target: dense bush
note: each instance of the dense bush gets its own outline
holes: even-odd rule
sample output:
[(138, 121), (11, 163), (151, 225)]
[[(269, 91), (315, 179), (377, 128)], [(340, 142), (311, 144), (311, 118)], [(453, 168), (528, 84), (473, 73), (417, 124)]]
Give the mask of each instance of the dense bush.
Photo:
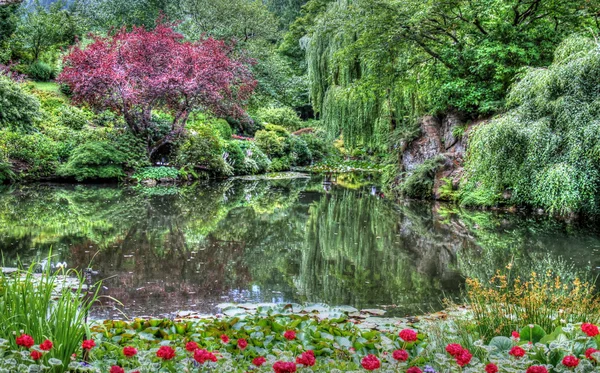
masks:
[(313, 161), (317, 162), (322, 160), (333, 153), (334, 153), (335, 149), (331, 143), (327, 139), (326, 135), (320, 131), (317, 131), (313, 133), (305, 133), (300, 135), (300, 138), (305, 141), (310, 152), (312, 156)]
[(290, 136), (287, 141), (287, 145), (286, 147), (289, 151), (289, 157), (292, 165), (296, 166), (300, 166), (309, 165), (313, 159), (312, 154), (306, 142), (302, 137), (296, 136)]
[(233, 167), (235, 174), (243, 174), (247, 173), (246, 161), (246, 157), (244, 152), (238, 143), (241, 141), (234, 140), (226, 142), (224, 148), (226, 156), (225, 160), (229, 165)]
[(65, 126), (75, 130), (79, 130), (83, 129), (88, 122), (88, 117), (84, 111), (76, 107), (68, 105), (63, 105), (59, 110), (58, 115), (60, 123)]
[(36, 97), (28, 93), (18, 84), (4, 77), (0, 76), (0, 128), (23, 129), (27, 129), (31, 127), (36, 119), (40, 118), (40, 103)]
[(292, 162), (289, 157), (285, 156), (287, 157), (276, 158), (272, 159), (270, 166), (268, 167), (268, 171), (271, 172), (281, 172), (290, 170), (292, 163)]
[(265, 154), (271, 158), (275, 158), (280, 157), (285, 155), (286, 147), (286, 142), (284, 137), (279, 136), (277, 132), (264, 130), (256, 131), (255, 140), (257, 145)]
[(30, 78), (36, 81), (48, 81), (55, 78), (56, 74), (52, 66), (44, 62), (38, 60), (27, 67), (27, 72)]
[(201, 126), (190, 132), (177, 151), (176, 162), (180, 167), (182, 167), (218, 175), (232, 175), (232, 167), (226, 163), (223, 157), (223, 147), (217, 130), (208, 126)]
[(246, 141), (240, 141), (238, 144), (244, 153), (246, 157), (244, 163), (244, 173), (249, 174), (256, 174), (264, 172), (268, 169), (271, 163), (270, 159), (267, 156), (254, 142)]
[(126, 162), (126, 155), (107, 142), (89, 142), (79, 146), (73, 150), (68, 162), (60, 166), (57, 171), (57, 175), (65, 177), (73, 177), (78, 181), (82, 181), (92, 179), (117, 179), (125, 176), (122, 165)]
[(302, 122), (297, 113), (291, 108), (286, 107), (284, 108), (262, 108), (257, 111), (256, 115), (257, 119), (263, 123), (273, 124), (281, 126), (290, 131), (295, 131), (299, 129), (303, 126)]
[(116, 149), (125, 155), (124, 167), (128, 168), (135, 169), (151, 166), (151, 163), (148, 157), (146, 146), (143, 140), (137, 137), (127, 128), (121, 128), (109, 132), (107, 136), (108, 140), (113, 144)]
[(574, 38), (566, 41), (557, 49), (554, 63), (547, 69), (531, 69), (513, 88), (508, 97), (511, 111), (485, 125), (481, 125), (470, 135), (468, 156), (466, 165), (468, 181), (465, 187), (465, 198), (470, 198), (469, 194), (483, 191), (490, 196), (498, 196), (508, 189), (510, 196), (509, 203), (526, 204), (543, 207), (551, 213), (566, 214), (582, 212), (597, 213), (599, 209), (600, 165), (600, 124), (598, 120), (600, 113), (597, 78), (600, 74), (600, 50), (593, 40)]
[(49, 176), (53, 174), (58, 164), (59, 156), (57, 143), (41, 133), (25, 134), (2, 129), (0, 132), (0, 148), (6, 159), (12, 161), (16, 173), (19, 178), (37, 178)]

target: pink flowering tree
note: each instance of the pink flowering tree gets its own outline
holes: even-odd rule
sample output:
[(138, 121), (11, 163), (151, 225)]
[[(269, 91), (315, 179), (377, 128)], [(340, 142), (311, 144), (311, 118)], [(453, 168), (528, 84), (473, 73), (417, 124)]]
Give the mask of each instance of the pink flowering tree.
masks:
[[(87, 104), (96, 109), (111, 109), (122, 115), (128, 126), (135, 135), (144, 139), (147, 144), (148, 155), (152, 156), (161, 147), (178, 139), (185, 132), (185, 124), (192, 110), (199, 109), (221, 116), (229, 116), (240, 119), (245, 116), (244, 107), (256, 85), (247, 67), (243, 62), (230, 57), (231, 48), (223, 42), (208, 38), (195, 42), (184, 41), (182, 35), (174, 31), (170, 25), (159, 21), (156, 28), (150, 31), (136, 26), (130, 32), (123, 28), (110, 37), (94, 37), (93, 42), (84, 48), (76, 45), (64, 59), (64, 69), (58, 79), (71, 88), (74, 102)], [(155, 124), (152, 120), (152, 113), (159, 110), (171, 114), (173, 119), (166, 134), (157, 138)]]

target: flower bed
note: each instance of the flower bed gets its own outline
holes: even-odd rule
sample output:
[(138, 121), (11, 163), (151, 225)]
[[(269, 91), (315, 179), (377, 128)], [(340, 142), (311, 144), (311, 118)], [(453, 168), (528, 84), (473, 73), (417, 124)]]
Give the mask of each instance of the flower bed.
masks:
[[(565, 325), (548, 334), (538, 325), (530, 325), (509, 336), (496, 336), (485, 345), (481, 340), (472, 341), (460, 331), (453, 329), (462, 324), (447, 321), (419, 325), (419, 329), (407, 328), (400, 330), (379, 331), (361, 328), (344, 320), (320, 320), (307, 315), (270, 315), (184, 321), (160, 320), (109, 321), (90, 326), (91, 338), (82, 342), (68, 368), (63, 367), (60, 360), (50, 358), (50, 352), (54, 347), (52, 341), (46, 340), (38, 344), (27, 334), (16, 335), (14, 341), (0, 340), (0, 372), (33, 372), (50, 370), (58, 372), (146, 373), (153, 372), (264, 372), (286, 373), (297, 372), (364, 372), (368, 371), (420, 373), (447, 372), (515, 372), (538, 373), (574, 371), (579, 372), (600, 372), (597, 363), (600, 359), (598, 326), (589, 323)], [(11, 348), (12, 341), (18, 349)]]

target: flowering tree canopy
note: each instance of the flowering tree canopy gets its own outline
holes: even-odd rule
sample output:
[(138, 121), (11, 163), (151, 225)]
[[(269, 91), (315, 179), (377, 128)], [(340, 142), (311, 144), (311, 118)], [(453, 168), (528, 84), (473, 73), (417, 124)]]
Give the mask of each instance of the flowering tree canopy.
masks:
[[(132, 131), (147, 142), (148, 155), (152, 156), (160, 147), (177, 139), (185, 131), (185, 124), (191, 111), (195, 109), (206, 110), (218, 115), (240, 118), (244, 115), (243, 107), (256, 85), (248, 69), (242, 62), (229, 57), (230, 47), (223, 42), (209, 38), (194, 42), (184, 41), (182, 35), (174, 31), (170, 25), (158, 22), (157, 27), (151, 31), (135, 26), (130, 32), (123, 28), (110, 37), (95, 37), (92, 43), (84, 48), (76, 45), (64, 59), (65, 68), (59, 77), (60, 81), (70, 86), (74, 101), (87, 104), (97, 109), (111, 109), (121, 114)], [(157, 138), (157, 124), (152, 122), (152, 113), (155, 109), (171, 114), (173, 119), (166, 134)]]

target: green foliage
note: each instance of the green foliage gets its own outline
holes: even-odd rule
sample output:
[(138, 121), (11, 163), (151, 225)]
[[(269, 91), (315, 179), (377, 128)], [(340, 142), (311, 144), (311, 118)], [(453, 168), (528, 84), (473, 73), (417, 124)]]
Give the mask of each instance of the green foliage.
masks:
[(218, 118), (220, 119), (214, 119), (210, 121), (209, 125), (216, 129), (222, 139), (227, 140), (231, 139), (233, 132), (228, 122), (224, 119)]
[(57, 166), (59, 158), (57, 143), (41, 133), (25, 134), (2, 129), (0, 132), (0, 148), (5, 158), (13, 162), (13, 166), (19, 179), (26, 178), (35, 179), (49, 176), (53, 174)]
[(45, 82), (54, 79), (56, 75), (56, 73), (53, 67), (46, 63), (38, 60), (35, 61), (27, 67), (27, 72), (30, 78), (36, 81), (40, 81)]
[(8, 161), (0, 161), (0, 184), (4, 183), (7, 181), (14, 181), (16, 178), (16, 174), (13, 172), (11, 163)]
[(232, 174), (232, 167), (226, 163), (223, 157), (223, 147), (217, 130), (208, 126), (198, 126), (195, 130), (191, 131), (179, 147), (176, 157), (176, 163), (181, 167), (189, 168), (199, 170), (213, 174), (226, 176)]
[(274, 132), (279, 136), (285, 138), (289, 137), (290, 134), (288, 130), (282, 126), (267, 123), (267, 124), (264, 125), (264, 130), (266, 131), (270, 131)]
[(225, 152), (227, 156), (225, 160), (229, 165), (233, 167), (235, 174), (242, 174), (247, 173), (246, 162), (246, 157), (244, 152), (239, 144), (241, 141), (236, 140), (226, 141), (224, 148)]
[(444, 156), (440, 155), (439, 156), (426, 160), (408, 175), (400, 187), (401, 192), (406, 196), (412, 198), (425, 199), (429, 199), (432, 197), (434, 181), (436, 173), (445, 160)]
[(36, 97), (28, 93), (18, 84), (6, 78), (0, 76), (0, 128), (21, 129), (30, 129), (34, 122), (40, 118), (40, 103)]
[(79, 181), (94, 179), (117, 179), (125, 176), (122, 166), (126, 162), (126, 157), (124, 153), (116, 149), (111, 143), (95, 141), (80, 145), (74, 149), (67, 163), (60, 166), (57, 171), (57, 175), (64, 177), (71, 177)]
[(255, 138), (256, 144), (265, 154), (271, 158), (275, 158), (280, 157), (285, 155), (286, 149), (286, 141), (285, 137), (279, 136), (278, 132), (266, 130), (256, 131)]
[(508, 113), (476, 129), (470, 137), (467, 162), (468, 184), (464, 189), (471, 190), (480, 189), (482, 194), (499, 195), (508, 189), (511, 203), (535, 205), (557, 214), (588, 213), (597, 213), (600, 200), (597, 196), (600, 183), (600, 131), (597, 119), (599, 111), (594, 77), (600, 73), (600, 56), (597, 46), (591, 41), (576, 38), (565, 41), (556, 52), (556, 61), (547, 69), (530, 69), (512, 89), (509, 95), (509, 103), (513, 109)]
[[(19, 3), (13, 4), (0, 6), (0, 47), (2, 47), (6, 41), (10, 38), (16, 29), (18, 20), (17, 13)], [(0, 60), (0, 62), (6, 62), (1, 60)]]
[(312, 157), (313, 161), (318, 162), (335, 153), (335, 149), (331, 143), (327, 139), (323, 132), (318, 130), (313, 133), (309, 133), (301, 134), (300, 138), (305, 141)]
[(266, 123), (284, 127), (287, 131), (295, 131), (303, 127), (303, 124), (297, 113), (292, 109), (288, 107), (283, 108), (262, 108), (257, 111), (256, 115), (260, 121)]
[(132, 178), (138, 181), (141, 181), (150, 179), (155, 180), (159, 180), (164, 178), (169, 179), (177, 179), (179, 175), (179, 172), (176, 168), (160, 166), (162, 167), (148, 167), (137, 170), (132, 176)]
[(287, 148), (289, 153), (289, 157), (292, 165), (297, 166), (302, 166), (311, 164), (313, 157), (311, 152), (306, 141), (302, 137), (293, 135), (287, 139)]
[(288, 171), (291, 167), (292, 163), (289, 157), (285, 156), (287, 157), (276, 158), (272, 159), (271, 163), (268, 168), (268, 171), (273, 172), (277, 172)]
[(269, 158), (254, 142), (248, 141), (240, 141), (238, 143), (240, 147), (246, 156), (243, 169), (245, 170), (244, 174), (256, 174), (265, 172), (269, 167), (271, 162)]
[(84, 111), (76, 107), (67, 105), (61, 107), (58, 111), (58, 117), (61, 124), (72, 129), (77, 130), (81, 130), (85, 127), (88, 122), (88, 117)]

